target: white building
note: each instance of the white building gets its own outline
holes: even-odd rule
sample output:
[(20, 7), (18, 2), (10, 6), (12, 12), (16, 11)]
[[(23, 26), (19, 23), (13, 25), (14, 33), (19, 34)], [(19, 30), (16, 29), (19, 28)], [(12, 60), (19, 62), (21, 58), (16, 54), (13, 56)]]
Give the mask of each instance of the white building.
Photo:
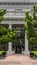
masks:
[[(23, 46), (21, 45), (22, 49), (21, 50), (22, 50), (22, 53), (24, 53), (24, 54), (29, 54), (30, 51), (29, 51), (29, 43), (28, 44), (27, 35), (26, 35), (26, 31), (24, 30), (23, 26), (25, 24), (24, 18), (25, 18), (25, 11), (30, 11), (31, 14), (33, 9), (33, 6), (36, 3), (37, 4), (37, 0), (0, 0), (0, 9), (6, 9), (7, 11), (4, 17), (4, 20), (2, 22), (1, 25), (7, 26), (6, 27), (9, 27), (12, 30), (16, 29), (16, 30), (21, 30), (21, 37), (19, 39), (21, 39), (22, 40), (22, 42), (20, 41), (20, 43), (24, 43), (24, 45)], [(19, 44), (18, 45), (19, 41), (18, 42), (10, 42), (7, 44), (7, 46), (4, 47), (4, 44), (2, 48), (5, 49), (5, 47), (7, 47), (6, 49), (7, 49), (7, 54), (12, 54), (15, 53), (15, 49), (17, 48), (18, 49), (19, 48)], [(24, 35), (22, 36), (22, 35)], [(16, 44), (17, 43), (17, 44)], [(18, 48), (17, 48), (18, 47)]]

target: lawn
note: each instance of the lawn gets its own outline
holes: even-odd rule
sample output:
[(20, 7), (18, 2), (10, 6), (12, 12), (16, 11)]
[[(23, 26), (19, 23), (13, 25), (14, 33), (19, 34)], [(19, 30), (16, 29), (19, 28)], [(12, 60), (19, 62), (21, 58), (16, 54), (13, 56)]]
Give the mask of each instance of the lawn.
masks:
[(36, 57), (37, 55), (37, 51), (32, 51), (32, 52)]

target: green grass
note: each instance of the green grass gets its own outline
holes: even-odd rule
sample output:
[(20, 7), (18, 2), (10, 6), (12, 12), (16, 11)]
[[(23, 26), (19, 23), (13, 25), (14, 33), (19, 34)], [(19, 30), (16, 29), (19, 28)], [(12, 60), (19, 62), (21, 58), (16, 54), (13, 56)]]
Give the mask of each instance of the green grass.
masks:
[(33, 52), (36, 57), (37, 55), (37, 51), (32, 51), (32, 54)]
[(3, 55), (1, 54), (5, 51), (0, 51), (0, 55)]

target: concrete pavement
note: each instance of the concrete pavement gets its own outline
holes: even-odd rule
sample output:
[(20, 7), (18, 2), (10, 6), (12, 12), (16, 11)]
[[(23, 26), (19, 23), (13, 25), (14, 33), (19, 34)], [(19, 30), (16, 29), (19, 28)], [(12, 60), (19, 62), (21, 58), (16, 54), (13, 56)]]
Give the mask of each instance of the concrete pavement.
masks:
[(1, 59), (0, 61), (0, 65), (37, 65), (37, 60), (32, 59), (28, 56), (20, 54), (15, 54), (13, 55), (8, 56), (4, 59)]

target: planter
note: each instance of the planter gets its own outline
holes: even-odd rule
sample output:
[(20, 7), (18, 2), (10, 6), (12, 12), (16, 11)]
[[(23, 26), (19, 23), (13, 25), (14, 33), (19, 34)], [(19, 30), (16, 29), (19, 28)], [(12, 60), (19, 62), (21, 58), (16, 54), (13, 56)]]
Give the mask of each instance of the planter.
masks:
[(37, 59), (37, 54), (35, 52), (37, 51), (31, 51), (30, 53), (30, 57), (34, 59)]
[(5, 58), (6, 56), (6, 52), (3, 52), (2, 54), (2, 58)]
[(0, 55), (0, 59), (2, 59), (2, 55)]
[(34, 55), (31, 51), (30, 53), (30, 57), (33, 58), (34, 56)]
[(2, 59), (6, 57), (6, 52), (4, 51), (0, 51), (0, 59)]

